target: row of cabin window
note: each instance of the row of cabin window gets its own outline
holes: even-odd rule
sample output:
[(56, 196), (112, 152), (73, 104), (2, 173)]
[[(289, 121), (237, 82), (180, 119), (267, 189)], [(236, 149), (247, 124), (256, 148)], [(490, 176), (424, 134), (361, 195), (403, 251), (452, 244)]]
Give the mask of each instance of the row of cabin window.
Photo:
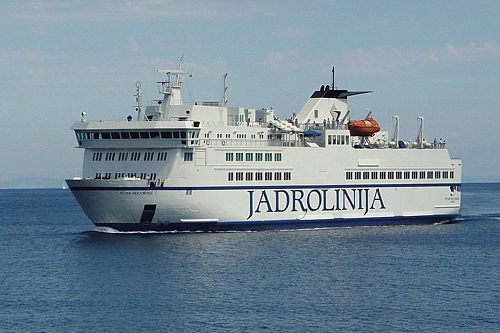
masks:
[(229, 181), (254, 181), (252, 180), (259, 181), (270, 181), (274, 180), (279, 181), (283, 180), (286, 181), (291, 181), (291, 172), (251, 172), (229, 172), (227, 179)]
[[(210, 139), (211, 137), (211, 132), (207, 132), (204, 134), (204, 138), (206, 139)], [(219, 133), (217, 133), (216, 136), (217, 139), (224, 139), (223, 134)], [(230, 139), (231, 138), (231, 134), (227, 133), (226, 132), (225, 137), (226, 139)]]
[[(282, 138), (282, 134), (268, 134), (266, 138), (270, 140), (275, 139), (281, 140)], [(218, 139), (231, 139), (231, 134), (227, 133), (226, 134), (218, 133), (216, 135), (217, 140)], [(240, 134), (236, 134), (236, 139), (247, 139), (247, 134), (241, 133)], [(204, 134), (204, 138), (206, 139), (210, 139), (211, 138), (211, 134), (212, 133), (208, 132)], [(248, 134), (250, 139), (257, 139), (257, 134)], [(258, 139), (263, 139), (265, 138), (264, 134), (258, 134)]]
[(349, 145), (350, 143), (349, 135), (328, 135), (328, 145)]
[[(131, 152), (129, 155), (129, 152), (122, 152), (118, 153), (114, 152), (108, 152), (104, 154), (100, 152), (93, 153), (92, 161), (100, 161), (104, 158), (105, 161), (114, 161), (117, 156), (118, 161), (127, 161), (130, 155), (130, 161), (140, 161), (142, 152)], [(154, 161), (155, 152), (145, 152), (143, 156), (143, 161)], [(167, 152), (157, 152), (156, 155), (156, 161), (167, 161)]]
[[(114, 179), (119, 179), (127, 177), (132, 178), (132, 177), (136, 177), (141, 179), (156, 180), (157, 173), (134, 173), (128, 172), (130, 173), (125, 173), (121, 172), (123, 173), (115, 173), (114, 175)], [(111, 177), (112, 173), (96, 173), (95, 179), (111, 179)]]
[[(229, 133), (224, 134), (220, 133), (216, 133), (216, 138), (219, 139), (231, 139), (231, 134)], [(247, 139), (247, 134), (236, 134), (236, 138), (239, 139)], [(211, 138), (211, 134), (212, 133), (208, 132), (204, 134), (204, 136), (206, 139), (210, 139)], [(252, 139), (256, 139), (257, 135), (255, 134), (249, 134), (249, 137)], [(259, 139), (264, 139), (264, 135), (263, 134), (259, 134)]]
[[(226, 153), (226, 161), (254, 161), (254, 157), (255, 157), (255, 161), (273, 161), (273, 153), (236, 153), (228, 152), (230, 153)], [(282, 161), (282, 154), (280, 153), (274, 153), (274, 161)]]
[(167, 139), (185, 139), (189, 137), (191, 139), (198, 138), (200, 132), (196, 131), (150, 131), (152, 132), (144, 131), (139, 132), (76, 132), (77, 140), (104, 139), (154, 139), (158, 138)]
[(364, 172), (358, 171), (354, 172), (350, 171), (346, 171), (346, 180), (352, 180), (371, 179), (375, 180), (380, 179), (380, 180), (391, 179), (454, 179), (454, 171), (362, 171)]

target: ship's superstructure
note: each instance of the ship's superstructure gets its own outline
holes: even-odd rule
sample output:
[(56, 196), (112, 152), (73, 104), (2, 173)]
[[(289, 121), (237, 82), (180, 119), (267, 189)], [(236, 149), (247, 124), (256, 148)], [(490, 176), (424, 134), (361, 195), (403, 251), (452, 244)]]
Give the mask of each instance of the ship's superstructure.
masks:
[(405, 141), (399, 140), (399, 117), (395, 116), (395, 128), (392, 136), (379, 131), (378, 123), (369, 115), (359, 121), (350, 121), (346, 98), (368, 91), (347, 91), (325, 86), (314, 92), (299, 112), (286, 120), (279, 120), (272, 108), (257, 109), (227, 106), (225, 93), (221, 102), (194, 101), (188, 104), (183, 103), (181, 94), (183, 75), (182, 58), (176, 70), (160, 71), (166, 75), (166, 80), (159, 83), (163, 98), (151, 106), (143, 106), (141, 84), (137, 83), (137, 115), (135, 120), (129, 115), (125, 121), (87, 121), (85, 114), (73, 126), (79, 147), (84, 149), (83, 176), (66, 180), (68, 185), (85, 212), (95, 225), (122, 230), (251, 230), (369, 225), (430, 223), (449, 220), (459, 215), (460, 206), (461, 160), (450, 158), (444, 140), (424, 140), (424, 120), (419, 116), (420, 128), (417, 140)]

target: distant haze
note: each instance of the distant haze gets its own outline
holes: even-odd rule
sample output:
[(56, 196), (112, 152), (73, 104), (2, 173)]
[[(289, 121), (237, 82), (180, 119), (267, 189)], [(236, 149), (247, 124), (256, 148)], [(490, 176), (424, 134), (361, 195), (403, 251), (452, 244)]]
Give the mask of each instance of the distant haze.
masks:
[(135, 82), (141, 80), (146, 99), (157, 98), (156, 81), (163, 78), (154, 70), (174, 68), (180, 55), (184, 53), (185, 69), (194, 75), (184, 85), (184, 100), (219, 100), (221, 96), (221, 76), (228, 72), (229, 105), (259, 108), (273, 106), (280, 117), (287, 117), (300, 109), (311, 93), (321, 85), (331, 83), (331, 66), (336, 65), (336, 87), (354, 90), (375, 90), (372, 94), (351, 97), (350, 104), (352, 118), (363, 118), (369, 108), (385, 130), (392, 134), (391, 115), (399, 115), (401, 119), (401, 138), (408, 139), (417, 137), (417, 115), (425, 116), (425, 138), (446, 138), (451, 156), (463, 158), (463, 181), (500, 181), (500, 141), (496, 136), (500, 122), (500, 5), (500, 1), (247, 1), (66, 1), (12, 1), (0, 3), (0, 105), (1, 121), (0, 142), (0, 185), (47, 179), (62, 187), (62, 179), (81, 174), (83, 151), (75, 148), (76, 140), (69, 127), (86, 110), (88, 119), (124, 119), (129, 114), (133, 114)]

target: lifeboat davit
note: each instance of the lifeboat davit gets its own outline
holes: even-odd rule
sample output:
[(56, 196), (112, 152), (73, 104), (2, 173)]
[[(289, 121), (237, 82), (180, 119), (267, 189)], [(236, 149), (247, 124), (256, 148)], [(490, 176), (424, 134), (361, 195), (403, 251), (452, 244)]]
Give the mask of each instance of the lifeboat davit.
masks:
[(348, 124), (348, 128), (350, 131), (351, 136), (370, 136), (377, 132), (381, 131), (380, 130), (379, 123), (378, 125), (377, 121), (371, 118), (370, 118), (363, 120), (359, 120), (349, 121)]

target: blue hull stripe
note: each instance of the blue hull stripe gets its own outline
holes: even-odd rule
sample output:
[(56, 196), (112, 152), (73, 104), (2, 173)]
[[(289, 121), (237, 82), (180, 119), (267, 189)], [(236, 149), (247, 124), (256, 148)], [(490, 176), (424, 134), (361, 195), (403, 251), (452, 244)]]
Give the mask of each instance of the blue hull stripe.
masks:
[(71, 191), (168, 191), (191, 190), (252, 190), (275, 189), (308, 189), (312, 188), (316, 189), (321, 188), (387, 188), (424, 187), (437, 187), (460, 186), (462, 183), (439, 183), (431, 184), (427, 183), (425, 184), (344, 184), (314, 185), (271, 185), (249, 186), (243, 186), (239, 185), (233, 186), (176, 186), (154, 187), (144, 187), (106, 186), (70, 186)]
[(340, 227), (369, 226), (400, 225), (407, 225), (430, 224), (442, 222), (454, 223), (459, 214), (451, 215), (418, 216), (414, 217), (390, 217), (350, 219), (299, 220), (282, 220), (260, 221), (237, 221), (225, 222), (203, 223), (176, 223), (162, 224), (118, 223), (102, 224), (96, 223), (95, 225), (101, 227), (109, 227), (121, 231), (205, 231), (209, 232), (232, 231), (255, 231), (272, 230), (295, 229), (325, 228)]

